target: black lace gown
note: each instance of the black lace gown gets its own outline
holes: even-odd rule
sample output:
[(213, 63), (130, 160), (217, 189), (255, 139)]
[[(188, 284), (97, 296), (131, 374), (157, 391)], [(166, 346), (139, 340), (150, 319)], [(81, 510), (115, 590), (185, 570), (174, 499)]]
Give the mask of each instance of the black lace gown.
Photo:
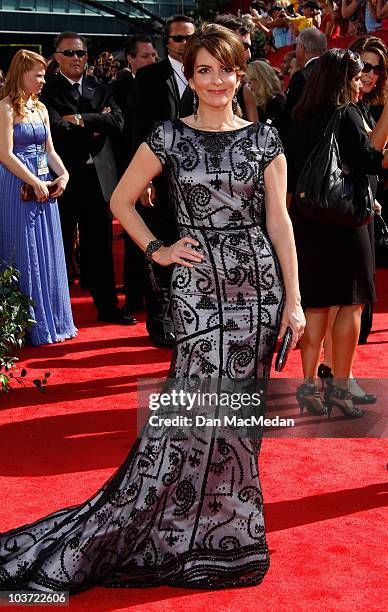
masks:
[[(148, 424), (115, 475), (89, 500), (78, 506), (58, 511), (34, 523), (0, 535), (0, 589), (66, 590), (75, 593), (97, 585), (116, 587), (164, 585), (204, 588), (222, 588), (260, 583), (269, 568), (269, 557), (265, 534), (262, 497), (258, 469), (260, 440), (236, 437), (224, 431), (194, 431), (178, 436), (175, 428), (165, 428), (158, 432)], [(167, 173), (171, 197), (181, 235), (197, 238), (207, 260), (192, 268), (175, 266), (172, 280), (172, 309), (177, 341), (172, 370), (177, 380), (216, 378), (227, 380), (268, 378), (282, 312), (284, 293), (279, 265), (265, 230), (264, 169), (282, 150), (276, 131), (262, 124), (255, 124), (230, 132), (206, 132), (192, 129), (178, 119), (155, 125), (147, 143), (161, 161)]]

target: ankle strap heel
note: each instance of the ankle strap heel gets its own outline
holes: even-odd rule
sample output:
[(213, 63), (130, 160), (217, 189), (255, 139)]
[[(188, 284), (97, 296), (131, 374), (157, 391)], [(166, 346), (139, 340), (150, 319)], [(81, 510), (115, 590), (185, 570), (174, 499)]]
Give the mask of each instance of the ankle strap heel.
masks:
[(296, 398), (299, 404), (300, 408), (300, 412), (302, 415), (305, 408), (310, 414), (317, 415), (323, 415), (327, 414), (327, 409), (321, 398), (320, 393), (317, 387), (313, 384), (303, 384), (298, 387), (296, 394)]
[(325, 393), (325, 399), (328, 409), (328, 418), (330, 418), (333, 407), (338, 408), (346, 418), (359, 418), (364, 416), (365, 412), (354, 405), (352, 395), (348, 389), (342, 389), (332, 385), (326, 388)]

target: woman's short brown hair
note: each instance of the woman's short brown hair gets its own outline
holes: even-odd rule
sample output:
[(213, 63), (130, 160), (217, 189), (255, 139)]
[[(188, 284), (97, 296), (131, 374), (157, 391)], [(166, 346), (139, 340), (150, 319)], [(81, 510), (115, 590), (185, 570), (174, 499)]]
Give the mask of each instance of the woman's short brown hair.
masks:
[(246, 69), (245, 49), (241, 40), (236, 33), (222, 26), (215, 24), (203, 24), (190, 38), (186, 45), (183, 58), (184, 74), (188, 80), (193, 77), (195, 61), (198, 53), (201, 48), (206, 49), (221, 65), (235, 70), (241, 77)]
[(364, 95), (364, 99), (369, 103), (373, 105), (380, 104), (384, 104), (385, 100), (385, 87), (387, 75), (388, 61), (388, 50), (383, 40), (377, 37), (364, 35), (354, 40), (350, 46), (350, 49), (361, 54), (364, 52), (368, 52), (376, 54), (379, 58), (379, 64), (381, 68), (381, 72), (374, 88), (370, 93)]
[[(20, 48), (14, 56), (10, 65), (1, 94), (1, 98), (9, 97), (14, 111), (17, 116), (25, 117), (26, 113), (24, 105), (24, 99), (23, 80), (24, 74), (32, 70), (36, 64), (41, 64), (46, 71), (47, 61), (40, 55), (32, 51)], [(36, 102), (39, 98), (34, 94), (32, 97)], [(38, 108), (41, 104), (37, 102)]]

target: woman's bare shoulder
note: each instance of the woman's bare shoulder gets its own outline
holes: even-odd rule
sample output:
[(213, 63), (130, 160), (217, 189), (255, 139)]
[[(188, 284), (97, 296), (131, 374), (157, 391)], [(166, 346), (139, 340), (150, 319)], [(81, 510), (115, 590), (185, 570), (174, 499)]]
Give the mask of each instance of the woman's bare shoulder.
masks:
[(14, 110), (13, 106), (9, 97), (10, 96), (7, 96), (1, 100), (0, 101), (0, 116), (4, 119), (9, 119), (13, 120)]
[(0, 100), (0, 108), (1, 108), (3, 112), (12, 112), (13, 110), (13, 106), (11, 100), (9, 96), (6, 96)]
[(48, 112), (47, 109), (47, 108), (43, 102), (39, 100), (39, 101), (36, 102), (36, 105), (38, 109), (44, 112)]

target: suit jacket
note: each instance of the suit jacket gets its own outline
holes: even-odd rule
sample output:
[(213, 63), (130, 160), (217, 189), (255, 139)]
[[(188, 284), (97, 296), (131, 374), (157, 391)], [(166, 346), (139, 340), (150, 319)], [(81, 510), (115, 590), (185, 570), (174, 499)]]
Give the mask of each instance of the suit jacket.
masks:
[(143, 67), (136, 73), (133, 107), (133, 146), (135, 151), (145, 139), (150, 131), (153, 121), (164, 121), (190, 115), (193, 109), (193, 96), (191, 88), (186, 88), (181, 100), (171, 63), (168, 59)]
[(294, 107), (299, 100), (307, 80), (312, 73), (316, 65), (318, 58), (314, 58), (303, 68), (294, 73), (289, 83), (289, 86), (286, 93), (286, 98), (285, 115), (286, 121), (291, 121), (291, 114)]
[[(114, 135), (121, 132), (123, 125), (123, 116), (108, 87), (99, 83), (93, 78), (84, 76), (82, 84), (82, 94), (78, 101), (75, 96), (74, 90), (70, 82), (63, 75), (59, 74), (50, 78), (45, 85), (42, 92), (41, 99), (48, 109), (53, 140), (56, 151), (62, 159), (70, 175), (75, 172), (82, 172), (87, 160), (92, 156), (103, 195), (106, 201), (109, 200), (118, 180), (117, 167), (111, 140)], [(70, 122), (63, 120), (62, 115), (81, 113), (84, 123), (84, 127), (77, 126)], [(103, 107), (111, 107), (111, 113), (102, 113)]]
[(124, 122), (129, 122), (132, 117), (133, 109), (133, 98), (135, 86), (135, 78), (131, 72), (127, 71), (120, 79), (115, 80), (110, 83), (110, 88), (113, 95), (123, 114)]
[(121, 134), (118, 138), (114, 137), (114, 146), (118, 159), (120, 174), (124, 172), (130, 161), (132, 156), (132, 121), (134, 109), (134, 101), (135, 79), (131, 72), (127, 71), (123, 71), (121, 77), (116, 80), (111, 82), (110, 87), (113, 97), (120, 108), (122, 112), (124, 120), (124, 126)]
[[(160, 62), (146, 66), (138, 70), (136, 74), (133, 104), (132, 131), (133, 154), (147, 137), (154, 122), (171, 120), (180, 116), (184, 117), (192, 114), (193, 106), (193, 94), (191, 88), (187, 87), (181, 99), (171, 63), (167, 59)], [(171, 226), (175, 228), (174, 217), (168, 206), (168, 190), (164, 172), (160, 176), (156, 177), (153, 182), (156, 190), (157, 203), (164, 208), (163, 216), (169, 215)], [(175, 229), (171, 231), (171, 240), (175, 239)]]

